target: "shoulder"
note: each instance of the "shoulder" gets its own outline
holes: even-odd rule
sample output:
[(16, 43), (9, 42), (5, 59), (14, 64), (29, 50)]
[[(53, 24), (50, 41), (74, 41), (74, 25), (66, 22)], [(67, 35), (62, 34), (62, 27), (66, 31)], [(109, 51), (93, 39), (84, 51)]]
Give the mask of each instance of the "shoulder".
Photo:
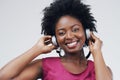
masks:
[(46, 57), (48, 58), (43, 58), (42, 61), (43, 66), (45, 64), (49, 64), (47, 63), (51, 64), (55, 64), (58, 60), (59, 61), (60, 58), (58, 57)]
[(54, 69), (58, 66), (60, 58), (58, 57), (49, 57), (47, 58), (43, 58), (42, 61), (42, 69), (45, 70)]
[(93, 71), (94, 69), (94, 62), (92, 60), (88, 60), (88, 69)]
[(91, 60), (89, 60), (87, 61), (89, 65), (94, 65), (94, 62)]

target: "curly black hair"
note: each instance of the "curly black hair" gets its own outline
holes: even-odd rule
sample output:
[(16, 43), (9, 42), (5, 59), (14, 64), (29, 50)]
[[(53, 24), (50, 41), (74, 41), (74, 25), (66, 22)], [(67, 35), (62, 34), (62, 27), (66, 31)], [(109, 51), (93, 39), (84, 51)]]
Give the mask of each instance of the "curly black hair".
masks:
[[(94, 18), (92, 15), (92, 13), (90, 13), (90, 9), (89, 5), (82, 4), (84, 3), (80, 0), (54, 0), (54, 2), (50, 4), (51, 5), (47, 7), (43, 10), (44, 14), (44, 17), (43, 17), (41, 25), (42, 25), (42, 31), (41, 33), (45, 35), (51, 35), (51, 36), (55, 35), (55, 26), (58, 20), (63, 16), (68, 15), (74, 17), (80, 21), (82, 23), (84, 30), (89, 29), (91, 30), (89, 31), (95, 31), (97, 32), (95, 25), (96, 20)], [(87, 39), (86, 42), (87, 46), (88, 45), (87, 43)]]

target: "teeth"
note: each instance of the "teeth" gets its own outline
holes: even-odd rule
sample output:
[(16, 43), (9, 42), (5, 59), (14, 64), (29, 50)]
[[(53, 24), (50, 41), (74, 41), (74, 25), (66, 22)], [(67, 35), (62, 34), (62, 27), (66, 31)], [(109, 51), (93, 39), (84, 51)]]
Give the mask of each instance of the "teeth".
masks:
[(73, 42), (66, 45), (70, 47), (71, 47), (75, 45), (76, 45), (77, 42)]

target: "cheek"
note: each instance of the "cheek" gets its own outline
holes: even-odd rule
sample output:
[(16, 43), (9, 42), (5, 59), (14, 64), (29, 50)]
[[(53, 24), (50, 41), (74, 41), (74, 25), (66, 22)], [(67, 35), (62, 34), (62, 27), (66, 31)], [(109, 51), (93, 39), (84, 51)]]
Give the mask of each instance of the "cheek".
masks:
[(77, 34), (78, 37), (84, 42), (85, 42), (86, 38), (84, 33), (80, 33), (82, 34)]
[(62, 37), (57, 37), (57, 41), (59, 46), (61, 46), (63, 44), (64, 40), (64, 38)]

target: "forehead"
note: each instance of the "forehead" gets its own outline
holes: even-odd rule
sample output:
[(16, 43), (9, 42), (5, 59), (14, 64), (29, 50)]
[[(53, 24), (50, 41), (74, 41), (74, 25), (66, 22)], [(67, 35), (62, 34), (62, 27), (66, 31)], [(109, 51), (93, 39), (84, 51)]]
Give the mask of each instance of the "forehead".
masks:
[(62, 16), (58, 21), (56, 24), (56, 29), (62, 28), (66, 28), (74, 25), (78, 25), (82, 27), (82, 23), (76, 18), (71, 16), (66, 15), (68, 16)]

